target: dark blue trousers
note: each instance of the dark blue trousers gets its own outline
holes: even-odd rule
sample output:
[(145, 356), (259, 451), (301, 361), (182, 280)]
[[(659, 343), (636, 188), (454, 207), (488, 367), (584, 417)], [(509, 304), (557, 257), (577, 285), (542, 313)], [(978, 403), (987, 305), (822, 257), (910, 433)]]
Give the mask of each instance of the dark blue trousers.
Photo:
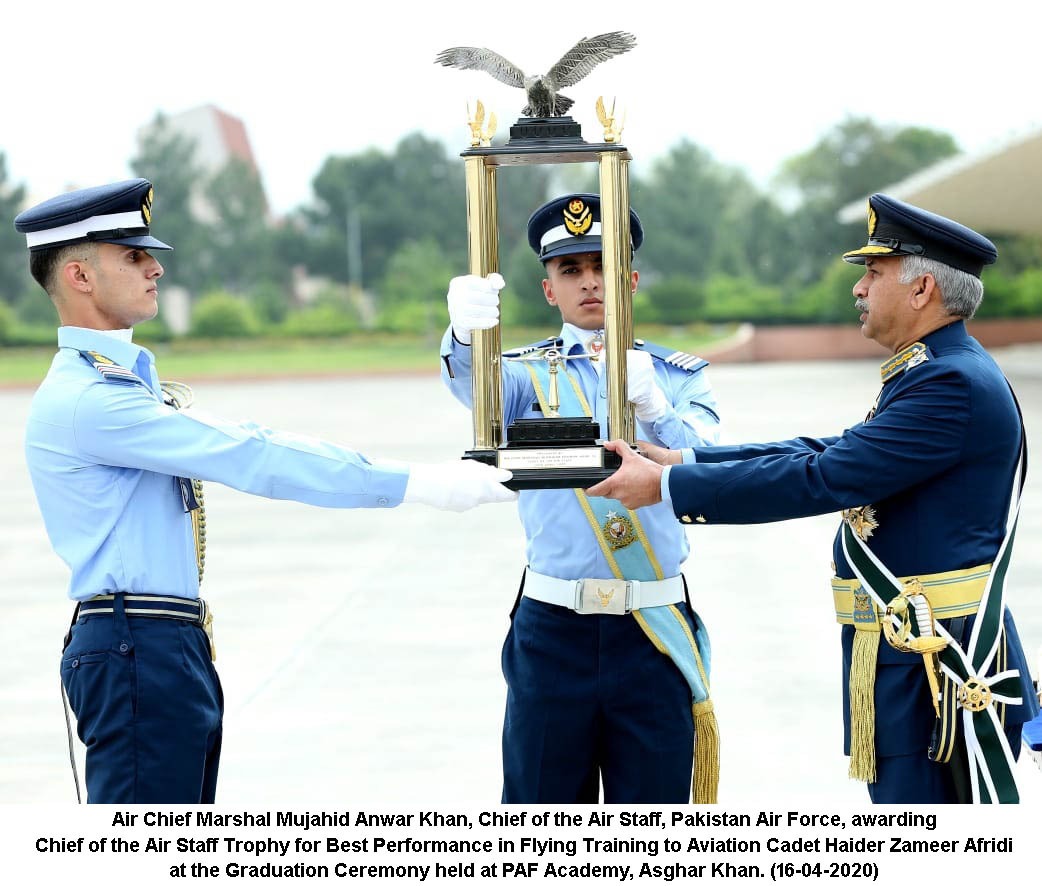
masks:
[[(602, 780), (605, 803), (685, 804), (690, 801), (694, 738), (691, 691), (684, 677), (668, 656), (658, 652), (632, 616), (580, 615), (565, 608), (521, 597), (502, 651), (502, 666), (508, 689), (503, 735), (504, 803), (597, 803)], [(694, 617), (687, 612), (693, 631)]]
[(60, 675), (77, 721), (77, 732), (86, 747), (86, 784), (89, 803), (193, 804), (214, 802), (222, 735), (223, 698), (219, 680), (210, 658), (208, 638), (202, 629), (189, 621), (125, 616), (121, 594), (114, 597), (114, 614), (82, 615), (72, 628), (70, 641), (63, 654)]

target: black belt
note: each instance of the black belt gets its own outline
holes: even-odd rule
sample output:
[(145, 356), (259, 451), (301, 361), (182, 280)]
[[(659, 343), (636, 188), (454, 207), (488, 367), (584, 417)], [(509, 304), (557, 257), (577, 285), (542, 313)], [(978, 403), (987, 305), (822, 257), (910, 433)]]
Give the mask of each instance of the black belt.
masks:
[[(129, 617), (141, 617), (184, 620), (196, 624), (205, 630), (209, 640), (212, 661), (216, 659), (212, 628), (212, 611), (204, 599), (198, 598), (193, 599), (159, 595), (144, 595), (122, 594), (125, 614)], [(102, 594), (78, 603), (73, 621), (84, 615), (94, 615), (113, 614), (113, 594)]]
[[(144, 595), (122, 594), (126, 616), (135, 616), (182, 619), (195, 622), (201, 625), (205, 624), (209, 608), (204, 600), (158, 595)], [(112, 614), (114, 594), (104, 594), (79, 602), (78, 615), (95, 614)]]

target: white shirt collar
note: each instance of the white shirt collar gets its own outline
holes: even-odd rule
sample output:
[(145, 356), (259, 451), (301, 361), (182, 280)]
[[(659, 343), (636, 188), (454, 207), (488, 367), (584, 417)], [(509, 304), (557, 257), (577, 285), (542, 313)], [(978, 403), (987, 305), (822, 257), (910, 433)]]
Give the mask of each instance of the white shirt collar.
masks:
[(566, 350), (570, 349), (572, 344), (577, 343), (581, 345), (585, 351), (589, 341), (599, 333), (603, 336), (603, 330), (592, 330), (582, 329), (570, 323), (564, 323), (562, 328), (561, 337), (564, 341)]
[(132, 342), (133, 328), (125, 328), (127, 329), (107, 330), (94, 330), (100, 334), (114, 338), (120, 341), (128, 343)]

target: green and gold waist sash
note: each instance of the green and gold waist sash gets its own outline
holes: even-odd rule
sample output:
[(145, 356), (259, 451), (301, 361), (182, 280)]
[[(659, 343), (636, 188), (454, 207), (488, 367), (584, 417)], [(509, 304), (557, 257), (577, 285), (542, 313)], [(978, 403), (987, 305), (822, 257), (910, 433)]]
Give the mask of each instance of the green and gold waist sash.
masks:
[[(880, 633), (896, 649), (922, 655), (940, 728), (939, 748), (932, 749), (931, 757), (939, 762), (949, 761), (960, 719), (969, 767), (973, 803), (1018, 802), (1013, 756), (1005, 738), (999, 705), (1023, 703), (1019, 671), (1006, 669), (1006, 648), (1003, 627), (1005, 583), (1016, 526), (1016, 513), (995, 562), (960, 570), (901, 578), (894, 576), (845, 520), (841, 528), (842, 550), (856, 579), (831, 581), (838, 622), (855, 626), (849, 682), (851, 735), (850, 777), (870, 782), (875, 780), (874, 687)], [(972, 632), (964, 649), (938, 620), (975, 615)]]

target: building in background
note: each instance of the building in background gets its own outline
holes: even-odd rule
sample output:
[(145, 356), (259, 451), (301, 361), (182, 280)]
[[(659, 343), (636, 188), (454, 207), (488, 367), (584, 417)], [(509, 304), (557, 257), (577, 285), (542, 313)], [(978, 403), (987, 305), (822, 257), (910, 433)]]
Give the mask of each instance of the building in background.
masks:
[[(260, 190), (266, 218), (270, 221), (270, 205), (264, 191), (263, 180), (250, 143), (245, 123), (239, 118), (209, 103), (177, 113), (162, 115), (162, 123), (154, 120), (139, 129), (137, 135), (139, 149), (160, 124), (169, 132), (192, 142), (195, 148), (193, 159), (195, 165), (203, 174), (189, 197), (189, 208), (192, 216), (200, 222), (211, 224), (218, 220), (218, 215), (209, 195), (208, 180), (221, 171), (232, 161), (241, 161), (254, 173)], [(160, 308), (163, 319), (174, 334), (185, 334), (190, 327), (192, 304), (191, 293), (182, 286), (167, 285)]]
[[(266, 211), (269, 205), (263, 187), (263, 180), (251, 147), (245, 124), (241, 119), (210, 104), (206, 104), (175, 114), (164, 115), (163, 122), (168, 130), (193, 141), (195, 145), (195, 161), (202, 171), (212, 175), (220, 171), (232, 160), (241, 160), (254, 172), (260, 185)], [(193, 210), (201, 220), (210, 221), (214, 220), (214, 212), (208, 201), (205, 190), (202, 186), (193, 196)], [(151, 122), (138, 131), (139, 146), (158, 124)]]

